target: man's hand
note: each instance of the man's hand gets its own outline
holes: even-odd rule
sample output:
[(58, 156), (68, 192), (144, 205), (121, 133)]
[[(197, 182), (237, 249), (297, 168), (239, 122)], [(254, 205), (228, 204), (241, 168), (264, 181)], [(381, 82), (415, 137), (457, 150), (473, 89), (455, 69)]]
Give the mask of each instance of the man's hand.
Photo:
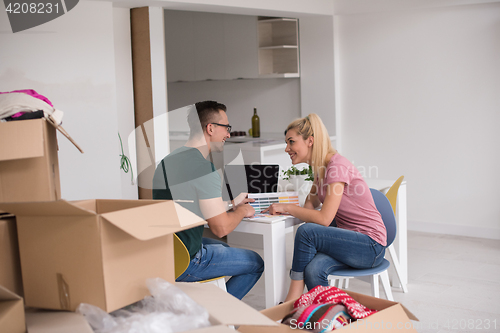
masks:
[(233, 211), (227, 213), (224, 209), (220, 212), (219, 208), (224, 206), (221, 196), (217, 198), (200, 200), (200, 207), (205, 218), (212, 232), (219, 237), (223, 237), (233, 231), (243, 218), (248, 217), (252, 217), (255, 213), (254, 208), (250, 205), (241, 203), (233, 208)]
[(238, 206), (241, 204), (245, 204), (251, 202), (255, 202), (255, 199), (251, 198), (248, 198), (248, 193), (240, 193), (235, 199), (234, 197), (233, 204), (234, 206)]
[(255, 214), (255, 210), (251, 205), (247, 204), (241, 204), (237, 206), (237, 209), (240, 210), (240, 209), (244, 211), (245, 215), (244, 217), (251, 217)]
[(267, 213), (273, 215), (278, 215), (289, 214), (288, 210), (287, 209), (289, 204), (283, 203), (275, 203), (273, 204), (272, 204), (267, 208), (262, 211), (262, 213)]

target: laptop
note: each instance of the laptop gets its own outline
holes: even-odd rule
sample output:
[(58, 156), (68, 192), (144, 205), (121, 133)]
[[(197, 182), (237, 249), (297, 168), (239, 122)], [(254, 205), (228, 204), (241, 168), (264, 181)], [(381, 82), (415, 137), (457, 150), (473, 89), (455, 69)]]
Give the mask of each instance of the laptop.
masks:
[(241, 193), (276, 193), (278, 189), (279, 165), (269, 164), (254, 164), (250, 165), (226, 165), (224, 171), (225, 190), (222, 198), (232, 200)]

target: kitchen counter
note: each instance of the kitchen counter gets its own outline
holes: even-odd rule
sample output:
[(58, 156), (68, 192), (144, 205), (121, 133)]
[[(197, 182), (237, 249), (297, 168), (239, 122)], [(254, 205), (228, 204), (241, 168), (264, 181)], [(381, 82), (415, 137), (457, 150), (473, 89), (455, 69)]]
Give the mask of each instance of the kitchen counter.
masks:
[[(245, 137), (236, 137), (227, 139), (225, 143), (237, 144), (241, 147), (246, 149), (255, 150), (257, 149), (268, 150), (276, 149), (281, 147), (285, 149), (286, 145), (284, 136), (280, 137), (275, 133), (269, 133), (259, 138)], [(330, 136), (330, 139), (333, 143), (336, 139), (336, 136)]]
[(265, 140), (279, 140), (284, 143), (284, 134), (282, 133), (262, 133), (260, 138), (254, 138), (250, 136), (235, 136), (230, 138), (226, 140), (226, 142), (231, 143), (242, 143), (253, 142), (257, 142)]
[[(238, 139), (239, 137), (232, 138), (227, 140), (224, 150), (224, 164), (250, 164), (254, 163), (265, 164), (279, 164), (282, 170), (284, 170), (291, 166), (291, 161), (287, 153), (285, 153), (286, 144), (284, 140), (284, 136), (274, 133), (274, 135), (264, 135), (260, 138), (251, 138), (245, 137), (247, 140)], [(334, 142), (336, 138), (334, 135), (329, 138)]]
[(284, 140), (276, 139), (259, 139), (261, 140), (256, 140), (244, 142), (236, 142), (226, 141), (226, 146), (237, 146), (241, 149), (250, 150), (260, 150), (264, 151), (276, 149), (282, 149), (284, 153), (286, 145)]

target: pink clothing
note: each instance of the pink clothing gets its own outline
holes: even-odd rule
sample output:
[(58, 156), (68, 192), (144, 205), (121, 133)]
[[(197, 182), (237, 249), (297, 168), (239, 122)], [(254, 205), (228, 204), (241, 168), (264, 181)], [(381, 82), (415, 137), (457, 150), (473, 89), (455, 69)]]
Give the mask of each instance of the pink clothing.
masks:
[(323, 185), (319, 187), (317, 178), (315, 181), (318, 191), (318, 198), (323, 203), (326, 195), (327, 185), (337, 182), (341, 182), (345, 183), (343, 194), (335, 219), (337, 227), (362, 233), (368, 236), (385, 247), (387, 243), (387, 236), (385, 226), (375, 204), (369, 188), (361, 175), (357, 169), (349, 160), (337, 153), (330, 159), (327, 166), (324, 180), (322, 181)]
[(53, 107), (53, 106), (49, 99), (42, 95), (37, 93), (35, 90), (30, 89), (26, 89), (24, 90), (18, 90), (7, 92), (0, 92), (0, 94), (11, 93), (24, 93), (41, 100)]

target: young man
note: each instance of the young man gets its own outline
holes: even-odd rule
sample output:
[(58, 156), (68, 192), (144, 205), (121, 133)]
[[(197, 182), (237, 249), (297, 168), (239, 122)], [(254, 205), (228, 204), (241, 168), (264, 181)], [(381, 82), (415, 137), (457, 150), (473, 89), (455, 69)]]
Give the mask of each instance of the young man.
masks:
[[(228, 212), (222, 198), (221, 177), (209, 159), (211, 153), (222, 152), (225, 140), (230, 137), (230, 128), (225, 105), (212, 101), (197, 102), (187, 116), (191, 135), (185, 145), (166, 156), (157, 166), (153, 180), (153, 199), (161, 199), (178, 200), (179, 204), (206, 220), (212, 232), (218, 237), (222, 237), (233, 231), (243, 218), (252, 216), (255, 212), (252, 206), (248, 204), (251, 200), (242, 195), (235, 199), (233, 210)], [(253, 251), (229, 247), (223, 242), (202, 237), (204, 227), (200, 226), (177, 233), (189, 252), (191, 259), (188, 269), (175, 281), (194, 282), (222, 276), (231, 276), (226, 285), (227, 291), (239, 299), (243, 298), (259, 279), (264, 269), (263, 259)]]

